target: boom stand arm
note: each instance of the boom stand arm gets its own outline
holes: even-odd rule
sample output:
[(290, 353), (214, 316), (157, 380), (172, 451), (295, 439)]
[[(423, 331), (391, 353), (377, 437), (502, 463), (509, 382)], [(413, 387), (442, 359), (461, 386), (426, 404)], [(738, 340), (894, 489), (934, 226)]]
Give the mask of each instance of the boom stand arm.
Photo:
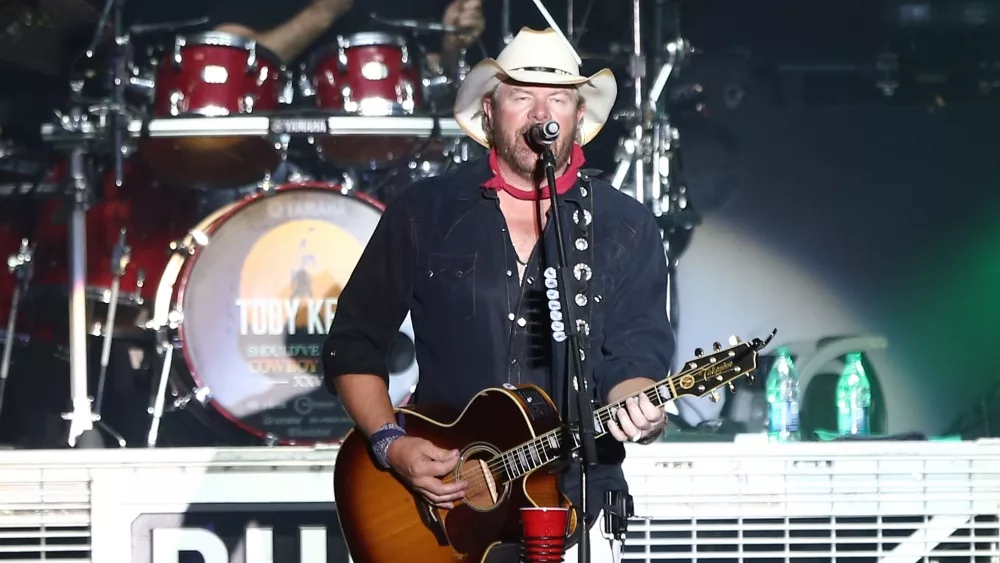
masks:
[[(558, 305), (563, 314), (563, 331), (553, 322), (553, 339), (559, 342), (565, 340), (567, 345), (567, 376), (565, 387), (571, 401), (565, 401), (571, 412), (575, 410), (575, 417), (571, 414), (567, 418), (567, 434), (572, 436), (574, 432), (574, 423), (579, 434), (581, 456), (573, 456), (580, 465), (581, 485), (581, 517), (578, 526), (580, 533), (578, 549), (579, 563), (589, 563), (590, 555), (587, 510), (588, 468), (597, 464), (596, 440), (593, 405), (585, 374), (582, 368), (582, 357), (583, 349), (577, 324), (569, 304), (568, 274), (570, 268), (566, 254), (560, 207), (556, 190), (555, 169), (555, 159), (548, 145), (543, 147), (542, 157), (551, 201), (551, 219), (555, 232), (558, 260), (555, 278), (558, 284)], [(551, 275), (547, 270), (546, 277)]]

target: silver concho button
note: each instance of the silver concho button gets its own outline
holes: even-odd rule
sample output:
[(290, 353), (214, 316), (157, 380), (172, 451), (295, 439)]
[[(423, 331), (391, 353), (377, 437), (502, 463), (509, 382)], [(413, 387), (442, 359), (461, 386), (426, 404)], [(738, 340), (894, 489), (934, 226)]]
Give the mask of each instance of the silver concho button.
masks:
[(576, 279), (582, 281), (588, 281), (592, 278), (592, 273), (591, 269), (587, 264), (580, 263), (576, 265), (575, 264), (573, 272)]
[(582, 294), (577, 294), (575, 297), (575, 302), (578, 306), (582, 307), (586, 305), (588, 300), (586, 296)]
[(580, 238), (575, 241), (575, 246), (577, 250), (582, 251), (586, 251), (589, 246), (587, 239)]

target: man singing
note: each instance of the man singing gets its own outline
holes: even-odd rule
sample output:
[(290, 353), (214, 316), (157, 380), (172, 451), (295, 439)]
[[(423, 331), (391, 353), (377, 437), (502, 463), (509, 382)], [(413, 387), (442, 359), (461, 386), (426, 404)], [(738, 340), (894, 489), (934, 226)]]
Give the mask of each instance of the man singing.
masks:
[[(486, 59), (473, 68), (456, 95), (455, 118), (468, 136), (491, 150), (486, 158), (469, 162), (447, 173), (415, 183), (388, 207), (339, 300), (337, 313), (324, 348), (326, 383), (339, 397), (360, 432), (369, 437), (375, 459), (433, 504), (447, 508), (462, 502), (465, 483), (440, 480), (455, 467), (459, 454), (410, 435), (397, 426), (387, 390), (386, 358), (401, 320), (411, 310), (420, 375), (413, 403), (446, 405), (460, 412), (482, 389), (531, 383), (541, 388), (562, 408), (566, 385), (566, 342), (553, 339), (544, 275), (558, 260), (548, 187), (540, 168), (539, 149), (527, 136), (534, 125), (555, 120), (562, 131), (553, 146), (564, 236), (574, 283), (586, 282), (586, 295), (570, 291), (570, 303), (586, 340), (589, 387), (597, 404), (628, 400), (598, 444), (599, 464), (588, 472), (588, 512), (590, 524), (598, 523), (605, 491), (627, 491), (622, 468), (625, 441), (654, 442), (665, 427), (665, 414), (640, 392), (668, 374), (675, 341), (666, 314), (666, 264), (660, 233), (648, 208), (581, 170), (585, 160), (581, 146), (592, 140), (605, 125), (617, 95), (616, 79), (608, 68), (588, 77), (582, 75), (570, 49), (554, 31), (522, 30), (496, 59)], [(593, 562), (611, 562), (616, 553), (596, 525), (590, 529)], [(575, 465), (559, 481), (563, 491), (579, 507), (579, 475)], [(575, 545), (566, 553), (566, 561), (576, 561)], [(589, 231), (589, 240), (574, 233)]]

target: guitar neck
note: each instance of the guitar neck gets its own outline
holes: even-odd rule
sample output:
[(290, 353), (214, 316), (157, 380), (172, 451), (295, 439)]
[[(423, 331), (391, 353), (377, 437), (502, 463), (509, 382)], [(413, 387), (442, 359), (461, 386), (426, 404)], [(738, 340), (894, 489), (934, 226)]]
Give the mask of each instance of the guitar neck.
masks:
[[(582, 444), (578, 429), (571, 431), (561, 428), (546, 433), (526, 443), (505, 452), (500, 456), (503, 466), (502, 476), (509, 480), (513, 480), (556, 460), (567, 451), (567, 441), (569, 452), (577, 451)], [(672, 380), (686, 372), (682, 372), (676, 376), (665, 379), (639, 392), (646, 395), (655, 406), (662, 407), (667, 402), (677, 397)], [(594, 410), (594, 424), (595, 438), (599, 438), (608, 433), (607, 423), (616, 418), (615, 413), (626, 406), (625, 400), (617, 402)]]
[[(635, 395), (644, 394), (655, 406), (662, 407), (667, 402), (682, 395), (704, 396), (739, 375), (748, 375), (756, 369), (756, 351), (767, 344), (770, 338), (765, 343), (755, 339), (752, 344), (743, 343), (724, 350), (716, 343), (716, 352), (708, 356), (703, 356), (698, 352), (699, 357), (685, 363), (685, 369), (642, 390)], [(546, 433), (528, 442), (503, 453), (491, 465), (498, 479), (514, 480), (567, 454), (582, 447), (578, 428), (568, 430), (561, 428)], [(626, 399), (594, 410), (594, 425), (595, 438), (599, 438), (608, 433), (608, 423), (616, 418), (617, 411), (626, 407)]]

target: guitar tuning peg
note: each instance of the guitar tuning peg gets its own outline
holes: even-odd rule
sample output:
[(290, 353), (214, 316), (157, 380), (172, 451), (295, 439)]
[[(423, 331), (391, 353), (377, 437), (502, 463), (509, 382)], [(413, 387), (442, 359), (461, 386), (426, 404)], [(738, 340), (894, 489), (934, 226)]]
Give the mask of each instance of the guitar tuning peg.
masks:
[(703, 349), (701, 348), (696, 348), (694, 352), (695, 356), (697, 357), (701, 357), (704, 353)]
[(713, 403), (718, 403), (720, 399), (720, 394), (716, 391), (712, 391), (710, 394), (710, 398)]
[(735, 392), (736, 391), (735, 386), (736, 385), (732, 382), (730, 382), (729, 381), (728, 386), (731, 392)]
[(752, 373), (748, 373), (750, 374), (747, 374), (748, 381), (751, 383), (753, 383), (755, 379), (755, 375)]
[(713, 343), (713, 351), (717, 352), (722, 350), (722, 346), (721, 343), (717, 342)]
[(739, 345), (742, 341), (739, 337), (735, 335), (731, 335), (729, 338), (728, 342), (730, 346), (735, 346)]

